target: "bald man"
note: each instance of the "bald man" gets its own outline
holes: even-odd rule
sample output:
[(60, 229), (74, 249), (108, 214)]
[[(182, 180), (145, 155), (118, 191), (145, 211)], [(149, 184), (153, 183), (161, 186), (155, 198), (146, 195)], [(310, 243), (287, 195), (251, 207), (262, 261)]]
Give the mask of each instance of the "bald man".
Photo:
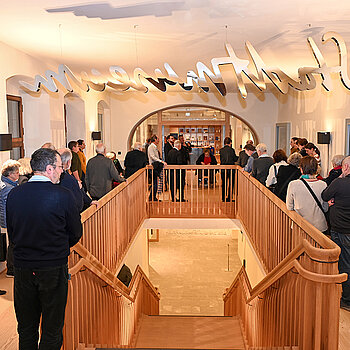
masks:
[[(350, 277), (350, 155), (342, 161), (342, 174), (331, 183), (322, 193), (322, 199), (329, 202), (330, 206), (330, 213), (331, 235), (332, 240), (342, 249), (339, 258), (339, 273), (347, 273)], [(343, 289), (340, 307), (350, 312), (350, 281), (348, 276), (347, 282), (346, 280), (342, 285)]]

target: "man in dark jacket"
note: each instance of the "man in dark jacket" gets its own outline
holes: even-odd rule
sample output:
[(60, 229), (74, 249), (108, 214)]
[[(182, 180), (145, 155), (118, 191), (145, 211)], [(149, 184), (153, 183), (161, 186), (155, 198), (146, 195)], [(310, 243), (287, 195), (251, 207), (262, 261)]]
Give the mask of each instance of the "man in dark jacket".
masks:
[(166, 138), (167, 141), (164, 146), (164, 158), (166, 162), (168, 162), (167, 157), (169, 152), (174, 146), (175, 138), (171, 135), (169, 134)]
[(70, 248), (78, 242), (82, 235), (82, 227), (79, 212), (72, 194), (68, 189), (56, 185), (59, 181), (62, 170), (62, 164), (60, 156), (55, 150), (41, 148), (33, 153), (31, 160), (31, 165), (34, 175), (28, 182), (13, 189), (9, 194), (7, 201), (7, 228), (10, 239), (14, 244), (14, 305), (18, 323), (19, 343), (19, 349), (38, 349), (40, 319), (42, 319), (41, 330), (41, 336), (39, 348), (44, 350), (58, 350), (62, 347), (63, 337), (62, 333), (68, 289), (68, 269), (67, 264)]
[(147, 159), (146, 155), (142, 150), (142, 144), (139, 142), (135, 142), (134, 147), (133, 145), (133, 150), (127, 152), (124, 162), (125, 170), (125, 178), (129, 178), (129, 177), (140, 169), (144, 168), (147, 164)]
[[(249, 156), (246, 151), (246, 147), (244, 147), (239, 153), (237, 164), (238, 165), (243, 168), (244, 168), (248, 161), (249, 157)], [(245, 146), (248, 145), (253, 145), (253, 141), (252, 140), (248, 140)]]
[(269, 171), (270, 166), (275, 163), (272, 157), (268, 156), (267, 151), (267, 147), (265, 144), (261, 143), (256, 146), (256, 150), (259, 157), (259, 158), (253, 160), (252, 171), (251, 175), (255, 178), (260, 182), (265, 185), (266, 181)]
[(123, 182), (126, 180), (120, 176), (117, 171), (111, 159), (105, 157), (106, 153), (106, 147), (102, 143), (96, 144), (96, 151), (97, 155), (89, 160), (87, 164), (86, 177), (86, 183), (88, 191), (91, 196), (92, 200), (98, 200), (101, 198), (111, 190), (112, 190), (112, 180), (119, 182)]
[[(183, 169), (179, 170), (170, 169), (170, 189), (173, 203), (176, 197), (176, 192), (178, 189), (179, 193), (179, 198), (175, 201), (179, 201), (183, 202), (187, 200), (184, 199), (184, 190), (185, 184), (186, 170)], [(174, 144), (174, 148), (169, 151), (168, 158), (168, 165), (186, 165), (187, 163), (186, 159), (181, 151), (182, 146), (180, 141), (176, 140)], [(173, 175), (176, 173), (176, 176)]]
[(350, 311), (350, 242), (350, 155), (342, 161), (342, 175), (332, 181), (332, 182), (321, 194), (322, 200), (330, 202), (330, 215), (331, 237), (334, 242), (341, 248), (338, 265), (339, 269), (339, 273), (348, 273), (348, 280), (342, 283), (342, 290), (341, 307), (349, 311)]
[[(231, 202), (234, 183), (234, 170), (229, 169), (221, 171), (222, 187), (222, 202)], [(238, 158), (235, 151), (232, 147), (232, 141), (230, 137), (225, 137), (224, 142), (224, 147), (220, 149), (220, 165), (234, 165)]]

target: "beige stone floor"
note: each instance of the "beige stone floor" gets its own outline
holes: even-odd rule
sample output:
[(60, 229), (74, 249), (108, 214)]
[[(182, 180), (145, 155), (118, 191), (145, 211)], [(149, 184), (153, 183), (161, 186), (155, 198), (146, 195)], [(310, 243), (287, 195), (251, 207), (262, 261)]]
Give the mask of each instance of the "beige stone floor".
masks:
[[(233, 230), (179, 229), (161, 229), (159, 236), (159, 242), (150, 242), (150, 278), (153, 284), (158, 287), (161, 294), (160, 307), (160, 314), (167, 315), (175, 314), (190, 315), (201, 315), (222, 316), (224, 307), (222, 296), (225, 289), (229, 287), (241, 266), (237, 251), (237, 239), (233, 239)], [(228, 248), (230, 257), (230, 271), (228, 271)]]

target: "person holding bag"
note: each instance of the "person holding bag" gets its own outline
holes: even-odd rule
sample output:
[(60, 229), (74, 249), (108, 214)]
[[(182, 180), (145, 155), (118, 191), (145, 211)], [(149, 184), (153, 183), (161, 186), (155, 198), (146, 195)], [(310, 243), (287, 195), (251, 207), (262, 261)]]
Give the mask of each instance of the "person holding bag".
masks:
[(328, 203), (321, 198), (321, 193), (327, 186), (325, 182), (316, 178), (317, 168), (317, 160), (313, 157), (307, 156), (300, 159), (300, 169), (302, 174), (300, 179), (292, 181), (290, 183), (287, 190), (286, 204), (288, 210), (294, 210), (320, 231), (326, 233), (328, 229), (327, 221), (325, 215), (328, 209)]

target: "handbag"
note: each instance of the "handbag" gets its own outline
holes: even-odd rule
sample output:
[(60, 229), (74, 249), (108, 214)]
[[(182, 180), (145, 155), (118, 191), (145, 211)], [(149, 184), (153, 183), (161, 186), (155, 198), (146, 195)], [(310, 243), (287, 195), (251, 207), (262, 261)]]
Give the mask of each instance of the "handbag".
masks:
[(323, 231), (324, 234), (329, 235), (330, 235), (330, 225), (329, 218), (327, 214), (327, 212), (325, 212), (320, 202), (315, 194), (309, 185), (305, 180), (306, 179), (301, 178), (301, 180), (307, 188), (312, 196), (316, 202), (318, 206), (324, 215), (328, 226), (328, 229), (325, 231)]
[[(277, 182), (273, 184), (268, 187), (269, 190), (273, 193), (275, 193), (275, 189), (277, 184)], [(275, 165), (273, 165), (274, 168), (275, 178), (277, 177), (277, 170)]]

